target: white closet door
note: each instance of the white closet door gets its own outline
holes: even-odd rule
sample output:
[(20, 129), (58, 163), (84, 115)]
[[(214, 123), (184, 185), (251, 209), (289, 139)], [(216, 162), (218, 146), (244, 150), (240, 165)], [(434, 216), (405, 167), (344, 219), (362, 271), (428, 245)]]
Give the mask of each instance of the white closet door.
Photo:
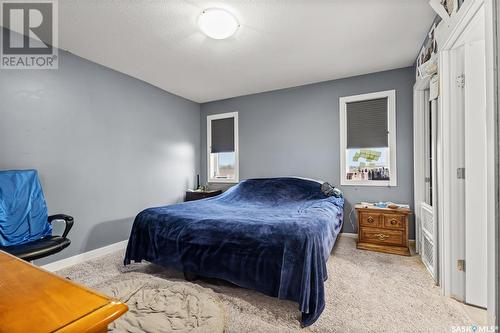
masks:
[(438, 240), (437, 207), (437, 193), (436, 189), (437, 185), (436, 177), (437, 173), (436, 157), (437, 127), (437, 111), (438, 105), (437, 100), (428, 101), (428, 94), (426, 94), (426, 105), (424, 119), (424, 140), (425, 185), (425, 201), (421, 203), (420, 212), (421, 228), (420, 226), (421, 238), (421, 257), (423, 262), (437, 283), (439, 278), (438, 271), (439, 264), (438, 261)]
[(465, 180), (457, 177), (457, 169), (465, 167), (465, 90), (459, 82), (459, 78), (465, 73), (465, 47), (462, 46), (450, 51), (451, 58), (450, 69), (451, 73), (450, 77), (457, 81), (450, 84), (451, 88), (450, 93), (453, 97), (450, 101), (450, 110), (453, 110), (454, 115), (450, 117), (449, 129), (450, 131), (450, 147), (443, 146), (439, 148), (444, 151), (449, 151), (451, 157), (449, 166), (446, 170), (440, 169), (444, 172), (452, 173), (453, 180), (449, 183), (451, 196), (450, 201), (453, 205), (449, 215), (450, 225), (450, 244), (443, 244), (450, 247), (450, 259), (445, 264), (450, 266), (453, 271), (450, 280), (450, 294), (458, 300), (465, 302), (465, 272), (458, 269), (457, 265), (459, 260), (465, 260), (465, 245), (466, 241), (465, 236), (466, 231), (465, 222), (466, 211), (465, 198)]
[(465, 199), (466, 222), (465, 233), (466, 246), (465, 275), (465, 302), (471, 304), (482, 307), (487, 307), (487, 179), (486, 168), (487, 162), (486, 139), (486, 124), (485, 49), (484, 41), (477, 41), (465, 45)]
[(422, 201), (421, 208), (422, 234), (421, 257), (424, 264), (436, 282), (438, 281), (438, 269), (437, 246), (437, 224), (434, 217), (435, 216), (433, 207), (429, 205)]

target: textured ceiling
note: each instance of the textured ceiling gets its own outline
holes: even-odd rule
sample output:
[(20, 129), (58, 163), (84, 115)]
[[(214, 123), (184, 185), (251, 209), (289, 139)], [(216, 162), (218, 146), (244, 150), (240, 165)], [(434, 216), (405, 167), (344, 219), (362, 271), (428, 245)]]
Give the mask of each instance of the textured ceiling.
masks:
[[(204, 102), (226, 98), (407, 66), (412, 64), (434, 16), (427, 0), (341, 0), (319, 1), (269, 0), (225, 1), (65, 0), (59, 2), (59, 39), (60, 47), (82, 57), (137, 78), (168, 91), (197, 102)], [(242, 25), (234, 36), (226, 40), (212, 40), (198, 30), (196, 20), (202, 9), (219, 6), (231, 11)]]

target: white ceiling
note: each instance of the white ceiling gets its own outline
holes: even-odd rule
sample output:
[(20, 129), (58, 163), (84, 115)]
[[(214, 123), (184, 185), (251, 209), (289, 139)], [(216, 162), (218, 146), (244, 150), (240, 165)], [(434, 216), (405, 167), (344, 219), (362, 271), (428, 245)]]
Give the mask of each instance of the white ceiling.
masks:
[[(59, 47), (82, 57), (142, 80), (173, 93), (197, 102), (204, 102), (356, 75), (409, 66), (413, 63), (434, 16), (427, 0), (326, 0), (322, 1), (272, 0), (222, 1), (116, 0), (59, 0)], [(211, 7), (226, 8), (237, 17), (241, 26), (234, 36), (226, 40), (212, 40), (198, 30), (196, 20), (201, 10)]]

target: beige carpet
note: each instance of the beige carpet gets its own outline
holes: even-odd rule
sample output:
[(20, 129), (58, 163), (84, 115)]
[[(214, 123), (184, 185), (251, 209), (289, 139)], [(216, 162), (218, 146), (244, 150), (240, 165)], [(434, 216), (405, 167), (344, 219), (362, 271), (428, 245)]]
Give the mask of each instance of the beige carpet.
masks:
[[(225, 309), (226, 326), (225, 331), (237, 333), (250, 332), (450, 332), (453, 325), (469, 325), (473, 323), (459, 303), (440, 294), (418, 256), (407, 257), (357, 250), (355, 246), (355, 239), (343, 236), (339, 238), (327, 265), (329, 277), (325, 283), (326, 295), (326, 308), (317, 322), (308, 328), (301, 329), (299, 323), (300, 314), (297, 304), (265, 296), (257, 292), (240, 288), (218, 280), (196, 281), (199, 285), (212, 289), (219, 297)], [(108, 280), (122, 277), (126, 279), (130, 272), (153, 275), (170, 280), (182, 279), (181, 273), (145, 263), (123, 267), (122, 262), (123, 252), (117, 252), (112, 254), (59, 271), (58, 273), (90, 287), (98, 285)]]

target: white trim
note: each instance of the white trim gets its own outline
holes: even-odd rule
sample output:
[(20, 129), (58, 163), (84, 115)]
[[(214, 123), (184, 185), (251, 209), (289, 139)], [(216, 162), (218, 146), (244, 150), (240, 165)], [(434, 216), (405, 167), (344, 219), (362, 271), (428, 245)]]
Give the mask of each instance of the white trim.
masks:
[(339, 236), (350, 237), (348, 238), (353, 238), (357, 239), (358, 238), (358, 234), (356, 233), (343, 232), (339, 233)]
[[(396, 90), (387, 90), (378, 92), (342, 97), (339, 98), (340, 133), (340, 173), (341, 185), (366, 186), (397, 186), (397, 153), (396, 110)], [(388, 114), (389, 148), (389, 163), (390, 181), (364, 181), (348, 180), (345, 173), (346, 167), (347, 132), (346, 113), (346, 104), (350, 102), (360, 101), (381, 98), (386, 98), (388, 99)]]
[(68, 258), (62, 259), (42, 266), (40, 267), (48, 271), (53, 272), (75, 265), (80, 263), (94, 259), (126, 248), (129, 240), (125, 240), (120, 242), (115, 243), (83, 253)]
[(462, 34), (468, 25), (475, 16), (477, 12), (484, 4), (484, 0), (473, 0), (469, 1), (464, 1), (460, 9), (450, 22), (446, 24), (440, 24), (436, 31), (436, 38), (441, 50), (449, 50), (453, 48), (458, 39)]
[[(452, 67), (450, 50), (441, 50), (439, 60), (440, 82), (441, 94), (438, 118), (438, 124), (439, 128), (438, 133), (440, 144), (437, 155), (438, 167), (438, 201), (440, 204), (438, 214), (438, 218), (440, 230), (439, 249), (441, 266), (440, 267), (440, 284), (444, 295), (457, 297), (458, 293), (453, 291), (453, 279), (455, 272), (455, 266), (453, 258), (453, 243), (462, 241), (457, 237), (453, 237), (457, 230), (452, 228), (452, 223), (462, 223), (460, 213), (455, 214), (453, 207), (462, 207), (458, 204), (460, 191), (457, 191), (458, 184), (454, 170), (462, 166), (459, 149), (452, 143), (457, 141), (455, 135), (458, 127), (459, 117), (453, 116), (451, 110), (453, 106), (453, 101), (458, 98), (453, 94), (455, 81), (452, 73), (457, 70)], [(456, 215), (457, 219), (453, 219)]]
[(499, 279), (497, 267), (499, 251), (498, 250), (499, 241), (498, 234), (498, 186), (499, 182), (498, 173), (498, 123), (500, 78), (499, 71), (500, 60), (499, 56), (500, 18), (500, 5), (498, 1), (489, 0), (485, 2), (485, 32), (486, 54), (486, 79), (487, 113), (488, 161), (487, 163), (489, 167), (487, 176), (490, 181), (488, 183), (488, 237), (487, 241), (488, 247), (488, 303), (487, 307), (488, 315), (488, 322), (491, 326), (497, 324), (498, 317), (496, 317), (499, 307), (498, 301), (499, 299), (498, 286), (496, 283)]
[(423, 137), (425, 132), (424, 125), (424, 111), (426, 107), (425, 99), (426, 100), (425, 86), (420, 86), (418, 81), (414, 87), (413, 127), (414, 153), (414, 207), (418, 207), (414, 211), (416, 231), (416, 249), (417, 253), (420, 253), (421, 241), (421, 213), (419, 207), (421, 202), (425, 202), (425, 185), (424, 180), (425, 176), (425, 172), (421, 162), (421, 158), (424, 154), (425, 149)]
[[(430, 80), (421, 80), (416, 81), (414, 88), (414, 104), (413, 117), (414, 121), (413, 125), (414, 131), (414, 197), (416, 236), (416, 251), (422, 255), (422, 260), (427, 268), (438, 284), (440, 284), (439, 279), (442, 261), (438, 258), (440, 253), (439, 248), (440, 244), (439, 235), (440, 226), (437, 212), (438, 202), (437, 198), (438, 176), (436, 161), (438, 136), (436, 116), (440, 112), (436, 109), (438, 105), (436, 100), (431, 102), (435, 108), (431, 115), (432, 117), (432, 130), (429, 126), (429, 117), (431, 109), (429, 105), (429, 88)], [(433, 140), (432, 149), (432, 164), (430, 167), (432, 170), (432, 205), (426, 204), (427, 198), (428, 185), (425, 181), (429, 166), (422, 162), (428, 158), (429, 135), (432, 135)], [(424, 233), (432, 244), (434, 252), (432, 254), (433, 264), (431, 267), (425, 260), (426, 254), (423, 247)], [(432, 231), (425, 231), (423, 227), (424, 217), (429, 218), (432, 216), (434, 227)]]
[[(206, 158), (207, 166), (207, 183), (239, 183), (239, 124), (238, 111), (233, 112), (219, 114), (209, 115), (207, 117), (207, 153)], [(211, 139), (211, 120), (224, 119), (227, 118), (234, 118), (234, 133), (235, 155), (235, 179), (215, 179), (211, 178), (210, 165)]]
[[(491, 253), (489, 265), (493, 264), (493, 280), (490, 276), (489, 287), (492, 299), (488, 305), (488, 313), (489, 323), (492, 325), (498, 324), (500, 320), (500, 305), (498, 302), (500, 298), (500, 227), (499, 222), (500, 218), (500, 200), (499, 195), (500, 191), (499, 180), (500, 170), (499, 166), (500, 154), (500, 129), (499, 125), (500, 105), (500, 6), (499, 2), (490, 2), (487, 4), (494, 12), (492, 20), (487, 20), (487, 41), (494, 35), (494, 43), (490, 46), (493, 51), (493, 58), (497, 60), (491, 75), (495, 75), (493, 89), (495, 90), (493, 94), (495, 98), (494, 102), (494, 112), (488, 116), (492, 119), (491, 124), (494, 128), (494, 140), (493, 145), (495, 169), (493, 172), (493, 185), (496, 198), (494, 199), (495, 211), (490, 219), (490, 236), (489, 253)], [(487, 54), (490, 54), (488, 46), (487, 42)], [(489, 61), (487, 59), (487, 67)]]
[(414, 203), (414, 207), (417, 207), (414, 214), (415, 218), (415, 229), (416, 249), (417, 253), (420, 253), (420, 245), (422, 241), (420, 238), (420, 226), (421, 224), (419, 204), (424, 201), (425, 192), (423, 179), (424, 179), (424, 170), (419, 156), (424, 156), (424, 144), (422, 139), (424, 131), (424, 118), (423, 120), (424, 113), (422, 112), (425, 108), (425, 94), (423, 90), (420, 89), (416, 82), (413, 88), (413, 157), (413, 173)]
[[(454, 181), (454, 172), (445, 173), (445, 170), (452, 171), (456, 168), (457, 158), (450, 150), (450, 144), (454, 141), (453, 130), (450, 126), (456, 112), (453, 105), (453, 101), (456, 97), (453, 93), (452, 85), (455, 81), (453, 74), (454, 69), (451, 62), (451, 55), (454, 49), (463, 43), (462, 37), (480, 10), (484, 9), (487, 20), (485, 26), (486, 34), (485, 38), (487, 51), (486, 60), (486, 68), (487, 78), (486, 82), (487, 102), (487, 146), (489, 160), (486, 166), (489, 182), (487, 203), (489, 231), (490, 235), (494, 229), (494, 210), (495, 190), (493, 185), (494, 171), (494, 94), (492, 90), (494, 86), (493, 41), (492, 22), (488, 20), (491, 10), (491, 0), (474, 0), (465, 2), (450, 24), (443, 24), (436, 36), (439, 45), (441, 45), (440, 58), (441, 95), (446, 98), (441, 99), (438, 123), (442, 132), (440, 152), (438, 150), (438, 161), (440, 174), (439, 193), (438, 201), (440, 202), (439, 215), (439, 220), (443, 222), (443, 230), (440, 234), (440, 241), (443, 246), (441, 256), (444, 263), (443, 267), (442, 288), (445, 295), (457, 297), (455, 289), (457, 284), (461, 284), (461, 279), (456, 277), (461, 273), (455, 270), (454, 255), (456, 251), (465, 251), (464, 246), (455, 247), (461, 240), (454, 236), (453, 231), (457, 228), (456, 209), (461, 206), (456, 203), (462, 199), (460, 192), (455, 190)], [(494, 255), (494, 245), (491, 236), (488, 240), (488, 260), (491, 265)], [(493, 309), (496, 305), (492, 297), (488, 303), (488, 310), (490, 318), (494, 318)], [(495, 285), (491, 282), (488, 286), (488, 295), (495, 295)], [(490, 282), (493, 278), (494, 273), (492, 269), (488, 273)]]

